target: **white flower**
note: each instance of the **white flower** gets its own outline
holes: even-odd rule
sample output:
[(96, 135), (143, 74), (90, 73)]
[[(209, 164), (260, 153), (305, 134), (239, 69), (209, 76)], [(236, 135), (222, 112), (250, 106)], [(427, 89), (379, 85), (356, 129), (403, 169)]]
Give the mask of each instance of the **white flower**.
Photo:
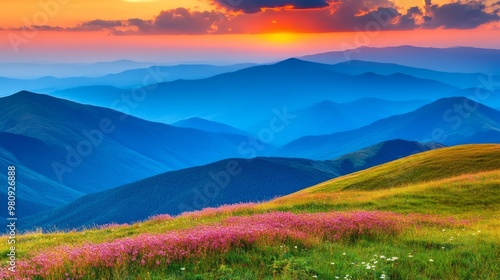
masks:
[(380, 257), (381, 259), (385, 259), (386, 257), (382, 255)]
[(429, 259), (429, 262), (434, 262), (434, 260), (433, 259)]
[(316, 278), (317, 278), (317, 275), (314, 275), (311, 277)]
[(383, 273), (380, 277), (380, 279), (386, 279), (386, 275), (384, 274)]
[(336, 263), (332, 262), (331, 265), (334, 265)]
[(180, 268), (182, 271), (185, 271), (186, 269), (187, 268), (184, 267)]
[(344, 255), (346, 255), (345, 251), (343, 254)]

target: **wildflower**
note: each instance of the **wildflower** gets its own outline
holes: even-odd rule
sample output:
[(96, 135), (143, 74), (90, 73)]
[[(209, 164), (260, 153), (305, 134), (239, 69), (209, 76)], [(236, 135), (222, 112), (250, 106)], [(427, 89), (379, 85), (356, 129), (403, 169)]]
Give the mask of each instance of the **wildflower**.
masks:
[(383, 273), (380, 277), (380, 279), (386, 279), (386, 275), (384, 274)]
[(386, 257), (382, 255), (379, 257), (382, 259), (386, 259)]
[(311, 277), (316, 278), (317, 278), (317, 275), (314, 275)]
[(343, 254), (344, 255), (346, 255), (345, 251)]
[(334, 265), (336, 263), (332, 262), (331, 265)]
[(181, 269), (181, 271), (185, 271), (186, 269), (187, 268), (183, 267), (179, 269)]
[(433, 259), (429, 259), (429, 262), (434, 262), (434, 260)]

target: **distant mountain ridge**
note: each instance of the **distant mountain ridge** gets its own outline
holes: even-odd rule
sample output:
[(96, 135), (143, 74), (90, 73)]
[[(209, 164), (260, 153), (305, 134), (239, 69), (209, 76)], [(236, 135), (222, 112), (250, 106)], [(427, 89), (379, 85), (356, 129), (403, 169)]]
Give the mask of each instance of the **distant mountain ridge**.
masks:
[(393, 139), (403, 139), (412, 141), (437, 142), (449, 145), (480, 143), (500, 143), (500, 112), (464, 97), (454, 97), (441, 99), (418, 109), (412, 112), (383, 119), (366, 126), (354, 130), (325, 135), (304, 137), (287, 144), (276, 151), (275, 156), (297, 157), (321, 160), (336, 157), (382, 141)]
[[(0, 90), (0, 95), (8, 95), (23, 90), (34, 91), (46, 93), (50, 93), (70, 88), (81, 87), (89, 87), (97, 85), (120, 88), (130, 88), (148, 86), (156, 83), (173, 81), (181, 79), (193, 80), (211, 77), (220, 74), (235, 71), (249, 67), (254, 66), (254, 64), (238, 64), (227, 66), (195, 65), (157, 66), (149, 66), (145, 68), (136, 69), (132, 69), (113, 74), (106, 73), (102, 76), (98, 77), (72, 77), (58, 78), (50, 76), (46, 76), (34, 79), (19, 79), (0, 77), (0, 82), (3, 86)], [(137, 66), (143, 65), (139, 63)]]
[[(482, 85), (482, 80), (490, 80), (489, 73), (459, 73), (443, 72), (419, 68), (410, 67), (392, 63), (384, 63), (368, 61), (354, 60), (353, 60), (332, 65), (332, 69), (341, 73), (344, 73), (352, 75), (359, 75), (365, 73), (370, 73), (370, 72), (382, 75), (392, 75), (397, 73), (401, 73), (422, 79), (431, 79), (464, 89), (477, 87)], [(500, 80), (500, 75), (494, 76), (490, 78), (495, 81)]]
[[(239, 145), (248, 141), (248, 136), (214, 133), (193, 129), (179, 128), (163, 124), (149, 122), (109, 109), (84, 105), (30, 92), (21, 92), (14, 95), (0, 99), (0, 132), (8, 133), (11, 137), (1, 139), (6, 141), (2, 146), (14, 154), (21, 163), (57, 182), (61, 182), (79, 192), (89, 193), (120, 185), (170, 170), (174, 170), (208, 163), (226, 158), (242, 156), (237, 149)], [(26, 145), (13, 137), (23, 137)]]
[(200, 118), (190, 118), (186, 119), (172, 123), (171, 125), (178, 127), (191, 128), (201, 130), (218, 133), (226, 133), (244, 135), (249, 135), (249, 133), (247, 132), (225, 124), (207, 120)]
[[(302, 137), (309, 136), (315, 136), (355, 129), (386, 117), (397, 115), (413, 111), (430, 102), (422, 100), (396, 101), (392, 101), (374, 98), (364, 98), (348, 103), (338, 103), (326, 100), (290, 113), (293, 117), (285, 129), (274, 135), (274, 141), (277, 144), (285, 144)], [(268, 126), (268, 121), (260, 123), (248, 130), (258, 133), (260, 128)]]
[[(286, 107), (289, 112), (326, 100), (337, 102), (349, 102), (364, 98), (376, 98), (397, 101), (404, 101), (417, 99), (432, 100), (451, 96), (458, 88), (433, 80), (415, 78), (404, 74), (395, 74), (386, 76), (373, 73), (366, 73), (355, 76), (337, 72), (330, 65), (308, 62), (296, 59), (290, 59), (271, 65), (255, 66), (205, 79), (188, 81), (182, 80), (157, 84), (155, 88), (143, 88), (148, 97), (141, 101), (141, 105), (134, 108), (130, 114), (144, 119), (170, 123), (186, 118), (197, 117), (209, 119), (246, 130), (257, 123), (273, 118), (273, 109), (282, 110)], [(106, 87), (70, 89), (52, 93), (61, 98), (65, 98), (78, 102), (89, 101), (85, 96), (89, 94), (99, 97), (91, 105), (108, 107), (123, 96), (131, 96), (129, 91), (111, 91)], [(234, 93), (238, 88), (238, 94)]]
[(413, 67), (446, 72), (475, 73), (479, 73), (496, 75), (500, 75), (500, 50), (475, 48), (469, 47), (435, 48), (428, 48), (409, 46), (398, 46), (396, 47), (386, 47), (382, 48), (362, 47), (356, 49), (341, 51), (336, 51), (304, 56), (301, 59), (314, 62), (330, 64), (335, 64), (345, 62), (351, 60), (358, 60), (385, 63), (391, 63)]

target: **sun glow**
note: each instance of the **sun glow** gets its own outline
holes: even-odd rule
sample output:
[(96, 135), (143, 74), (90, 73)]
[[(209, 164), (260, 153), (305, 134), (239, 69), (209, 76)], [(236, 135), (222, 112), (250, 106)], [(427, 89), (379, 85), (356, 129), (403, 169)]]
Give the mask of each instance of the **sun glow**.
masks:
[(282, 44), (290, 43), (296, 41), (298, 37), (297, 34), (286, 32), (282, 32), (280, 33), (273, 33), (265, 34), (263, 35), (265, 40), (269, 42), (275, 43)]

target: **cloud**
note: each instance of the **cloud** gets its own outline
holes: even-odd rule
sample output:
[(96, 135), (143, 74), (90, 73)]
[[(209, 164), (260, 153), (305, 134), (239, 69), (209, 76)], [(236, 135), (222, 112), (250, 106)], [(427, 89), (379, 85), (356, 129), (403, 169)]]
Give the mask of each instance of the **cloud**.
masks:
[(292, 8), (296, 9), (305, 9), (320, 8), (324, 8), (329, 6), (329, 1), (325, 0), (214, 0), (214, 2), (234, 11), (241, 11), (245, 13), (256, 13), (261, 11), (262, 9), (269, 8), (294, 7)]
[(188, 9), (181, 8), (163, 11), (152, 20), (132, 19), (127, 20), (127, 26), (135, 28), (135, 30), (122, 31), (116, 30), (113, 32), (118, 35), (123, 34), (137, 33), (148, 34), (206, 34), (222, 32), (220, 28), (222, 22), (227, 21), (227, 19), (223, 13), (214, 11), (207, 11), (201, 12), (195, 11), (193, 12)]
[(426, 0), (426, 15), (429, 19), (425, 26), (428, 28), (444, 28), (467, 29), (475, 28), (481, 25), (500, 20), (500, 16), (496, 12), (490, 13), (486, 12), (487, 7), (484, 3), (477, 1), (470, 1), (466, 2), (460, 1), (450, 3), (439, 6), (440, 5), (432, 5), (431, 0)]
[(236, 34), (290, 32), (325, 32), (371, 30), (402, 30), (448, 28), (464, 29), (496, 27), (500, 21), (500, 15), (499, 2), (493, 3), (487, 6), (481, 2), (474, 0), (466, 2), (460, 0), (442, 5), (433, 4), (431, 0), (424, 0), (423, 6), (415, 6), (405, 10), (397, 6), (393, 0), (257, 0), (253, 1), (245, 0), (203, 0), (216, 2), (218, 6), (213, 11), (195, 11), (184, 8), (179, 8), (161, 11), (158, 15), (150, 19), (135, 18), (118, 20), (102, 20), (98, 19), (85, 22), (76, 26), (67, 28), (46, 26), (36, 28), (41, 30), (64, 31), (101, 31), (105, 30), (115, 35), (146, 34)]
[(110, 28), (120, 26), (122, 25), (121, 21), (117, 20), (102, 20), (96, 19), (98, 20), (94, 20), (83, 23), (82, 26), (87, 27), (91, 27)]

